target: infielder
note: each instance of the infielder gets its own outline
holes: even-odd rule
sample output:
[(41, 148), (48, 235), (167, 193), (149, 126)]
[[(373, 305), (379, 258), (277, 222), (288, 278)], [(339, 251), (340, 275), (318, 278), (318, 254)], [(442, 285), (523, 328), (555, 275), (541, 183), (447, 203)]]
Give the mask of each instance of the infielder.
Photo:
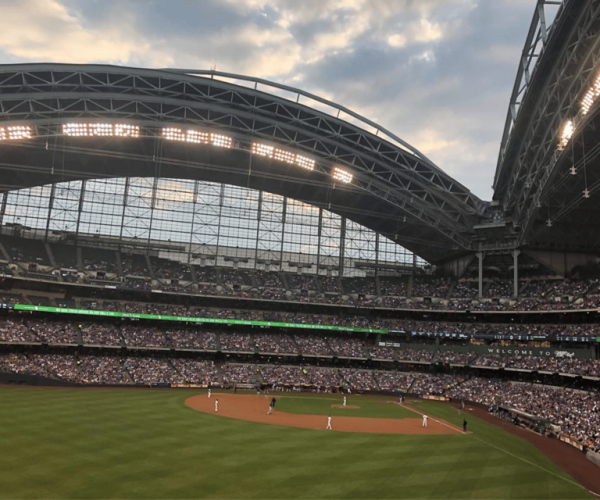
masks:
[(326, 430), (332, 430), (331, 421), (331, 415), (328, 415), (328, 419), (327, 423)]
[(215, 410), (213, 411), (218, 412), (218, 399), (216, 399), (215, 402)]
[(428, 416), (424, 414), (423, 416), (422, 427), (427, 427), (427, 424)]
[(343, 405), (345, 408), (347, 400), (346, 396), (345, 395), (343, 398)]
[(208, 398), (212, 397), (211, 396), (211, 390), (212, 389), (208, 388)]
[(270, 402), (269, 405), (269, 409), (268, 414), (271, 414), (274, 407), (276, 403), (276, 399), (277, 398), (273, 397)]

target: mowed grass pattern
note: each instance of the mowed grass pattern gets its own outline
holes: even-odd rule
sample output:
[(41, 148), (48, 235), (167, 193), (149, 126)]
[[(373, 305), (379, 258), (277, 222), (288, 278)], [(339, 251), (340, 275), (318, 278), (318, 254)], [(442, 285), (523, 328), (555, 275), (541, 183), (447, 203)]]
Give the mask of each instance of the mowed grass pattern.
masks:
[[(593, 498), (589, 493), (529, 444), (486, 423), (470, 418), (471, 435), (443, 436), (410, 436), (345, 433), (291, 428), (246, 422), (198, 412), (184, 405), (185, 399), (198, 391), (166, 390), (100, 390), (3, 387), (0, 392), (0, 498), (20, 499), (59, 498), (358, 498)], [(431, 405), (426, 408), (431, 415), (456, 412), (453, 408)], [(528, 461), (509, 455), (507, 451)]]
[[(375, 418), (421, 418), (421, 415), (397, 404), (395, 398), (385, 398), (381, 396), (374, 396), (352, 395), (347, 396), (347, 404), (351, 407), (339, 408), (343, 403), (343, 397), (338, 395), (312, 395), (308, 394), (302, 395), (294, 394), (278, 396), (276, 393), (277, 401), (275, 408), (280, 411), (297, 414), (329, 415), (334, 416), (364, 417)], [(351, 408), (355, 405), (359, 408)]]

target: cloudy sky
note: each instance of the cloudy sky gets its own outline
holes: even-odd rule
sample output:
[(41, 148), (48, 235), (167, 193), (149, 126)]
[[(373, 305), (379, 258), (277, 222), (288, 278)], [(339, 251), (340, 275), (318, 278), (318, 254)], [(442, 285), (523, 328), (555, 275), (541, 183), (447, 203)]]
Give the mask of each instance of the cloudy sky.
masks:
[(159, 68), (167, 67), (209, 69), (256, 76), (297, 87), (338, 103), (376, 122), (414, 146), (479, 196), (489, 200), (504, 120), (519, 58), (535, 6), (536, 0), (0, 0), (0, 63), (40, 62), (101, 63)]

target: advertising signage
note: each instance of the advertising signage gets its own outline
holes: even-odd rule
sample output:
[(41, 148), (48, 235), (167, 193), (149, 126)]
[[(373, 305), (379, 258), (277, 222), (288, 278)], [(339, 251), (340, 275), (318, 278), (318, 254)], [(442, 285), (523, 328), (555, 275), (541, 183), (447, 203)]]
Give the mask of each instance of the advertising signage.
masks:
[[(462, 333), (437, 331), (433, 332), (429, 331), (413, 331), (408, 334), (414, 338), (438, 338), (460, 340), (478, 339), (489, 340), (521, 341), (526, 342), (542, 342), (544, 341), (557, 342), (594, 343), (600, 342), (600, 337), (592, 336), (561, 336), (551, 335), (547, 336), (536, 334), (529, 335), (525, 334), (481, 333)], [(406, 335), (408, 332), (397, 330), (389, 330), (389, 334)]]
[(159, 320), (166, 321), (189, 322), (202, 324), (205, 323), (267, 327), (328, 330), (331, 331), (365, 333), (387, 333), (386, 329), (374, 329), (351, 327), (295, 323), (230, 319), (214, 318), (203, 318), (182, 316), (160, 315), (126, 312), (95, 310), (41, 306), (22, 304), (14, 304), (14, 310), (65, 314), (82, 315), (101, 317)]

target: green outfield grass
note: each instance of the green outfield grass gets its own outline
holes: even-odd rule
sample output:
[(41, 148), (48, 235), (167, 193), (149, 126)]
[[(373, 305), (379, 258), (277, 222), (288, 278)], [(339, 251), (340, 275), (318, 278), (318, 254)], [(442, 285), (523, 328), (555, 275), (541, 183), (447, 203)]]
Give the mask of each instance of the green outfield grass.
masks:
[(353, 395), (347, 396), (347, 405), (359, 407), (357, 408), (338, 408), (331, 405), (342, 405), (344, 396), (334, 395), (327, 395), (296, 394), (292, 395), (277, 396), (276, 410), (290, 413), (303, 414), (364, 417), (381, 418), (421, 418), (421, 415), (399, 405), (395, 404), (396, 398), (386, 398), (379, 396), (371, 396)]
[[(1, 387), (0, 396), (0, 499), (163, 498), (493, 498), (594, 498), (561, 469), (526, 442), (472, 417), (468, 417), (472, 434), (447, 436), (410, 436), (348, 433), (289, 428), (241, 421), (192, 410), (184, 405), (185, 399), (198, 391), (176, 390), (98, 390)], [(457, 423), (462, 422), (455, 409), (433, 403), (417, 403), (427, 412)], [(390, 405), (380, 405), (383, 412)]]

